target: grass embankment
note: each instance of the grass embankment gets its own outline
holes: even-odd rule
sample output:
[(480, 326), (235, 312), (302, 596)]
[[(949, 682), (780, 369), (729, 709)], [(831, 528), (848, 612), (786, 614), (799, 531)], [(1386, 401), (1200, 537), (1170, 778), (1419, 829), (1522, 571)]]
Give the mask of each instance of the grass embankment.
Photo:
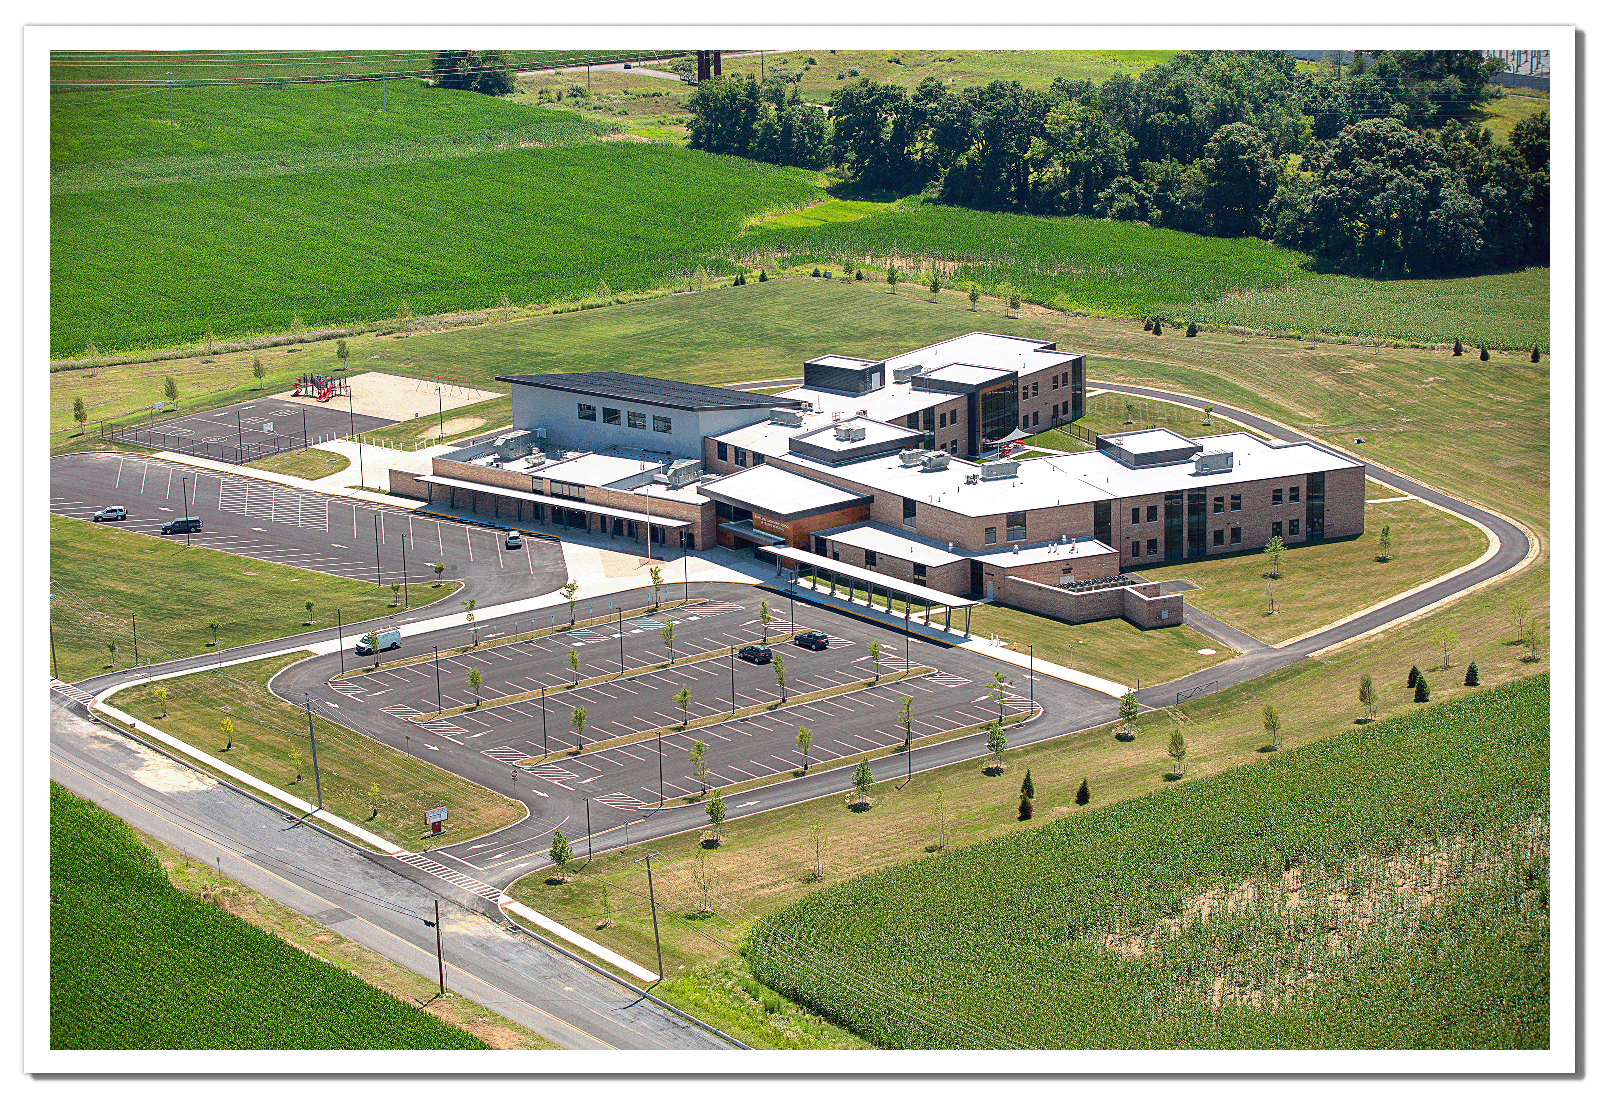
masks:
[(306, 448), (284, 452), (250, 463), (251, 468), (281, 474), (315, 480), (333, 475), (347, 469), (352, 463), (348, 457), (334, 452), (312, 448)]
[(170, 884), (181, 893), (218, 907), (315, 959), (345, 972), (407, 1004), (413, 1004), (442, 1023), (460, 1029), (495, 1049), (560, 1049), (541, 1036), (466, 997), (451, 992), (439, 997), (436, 979), (413, 972), (366, 947), (205, 865), (136, 828), (133, 835), (156, 857)]
[(172, 887), (157, 860), (119, 819), (51, 784), (51, 1047), (64, 1049), (486, 1049), (484, 1042), (318, 958), (214, 905)]
[[(414, 852), (462, 841), (514, 824), (526, 812), (520, 804), (407, 753), (327, 720), (323, 709), (315, 708), (316, 747), (324, 804), (329, 811)], [(317, 792), (305, 711), (269, 695), (266, 684), (275, 673), (306, 656), (297, 654), (131, 687), (110, 698), (113, 706), (315, 805)], [(435, 806), (446, 806), (450, 815), (443, 836), (431, 836), (422, 816)], [(411, 741), (419, 753), (431, 735), (419, 729)], [(224, 718), (232, 721), (232, 750), (222, 726)], [(165, 704), (154, 695), (159, 686), (169, 692)]]
[[(1072, 423), (1072, 427), (1091, 436), (1098, 434), (1109, 435), (1160, 428), (1193, 438), (1237, 432), (1243, 432), (1259, 437), (1259, 433), (1217, 415), (1208, 418), (1202, 410), (1171, 402), (1128, 396), (1113, 392), (1100, 392), (1086, 398), (1084, 416)], [(1094, 444), (1071, 434), (1066, 429), (1050, 429), (1038, 433), (1029, 440), (1028, 444), (1072, 452), (1094, 450)], [(1131, 423), (1127, 408), (1132, 405)]]
[[(393, 593), (383, 587), (119, 530), (112, 524), (99, 524), (51, 515), (51, 581), (66, 591), (51, 603), (58, 678), (73, 682), (109, 669), (113, 662), (108, 643), (117, 643), (116, 667), (133, 663), (133, 615), (138, 617), (139, 660), (165, 660), (206, 651), (214, 640), (209, 622), (219, 623), (216, 637), (225, 648), (334, 626), (337, 609), (347, 626), (393, 613)], [(449, 581), (437, 590), (419, 585), (417, 597), (427, 603), (450, 596), (460, 585)], [(308, 599), (314, 606), (310, 617), (304, 608)]]
[(1536, 677), (1329, 739), (1262, 763), (971, 848), (953, 850), (829, 889), (755, 927), (747, 954), (755, 974), (885, 1045), (900, 1047), (1205, 1048), (1540, 1048), (1549, 1044), (1548, 677)]
[[(1270, 577), (1271, 560), (1261, 551), (1197, 560), (1135, 566), (1141, 576), (1153, 581), (1189, 579), (1201, 587), (1184, 593), (1185, 601), (1270, 644), (1277, 644), (1333, 622), (1473, 561), (1487, 549), (1488, 541), (1481, 529), (1418, 500), (1366, 505), (1366, 529), (1358, 538), (1293, 545), (1282, 555), (1277, 579)], [(1393, 548), (1389, 562), (1378, 561), (1380, 534), (1385, 525), (1391, 529)]]

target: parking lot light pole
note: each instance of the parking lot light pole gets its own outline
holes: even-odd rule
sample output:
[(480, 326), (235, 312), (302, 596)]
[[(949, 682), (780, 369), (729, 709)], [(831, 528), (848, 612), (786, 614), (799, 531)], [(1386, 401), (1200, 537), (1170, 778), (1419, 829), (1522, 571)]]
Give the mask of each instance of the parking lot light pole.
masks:
[(381, 550), (379, 542), (379, 515), (375, 509), (373, 517), (374, 521), (374, 540), (377, 578), (376, 583), (381, 587), (382, 583), (381, 578)]
[(132, 617), (133, 660), (134, 665), (138, 665), (137, 642), (137, 617), (135, 613)]
[[(189, 510), (187, 492), (187, 477), (182, 477), (183, 487), (184, 514), (186, 518)], [(190, 534), (189, 527), (186, 523), (185, 528), (185, 533), (186, 547), (192, 545)]]
[(400, 539), (402, 550), (402, 580), (405, 596), (405, 609), (409, 610), (409, 591), (406, 560), (407, 560), (406, 547), (406, 539), (404, 535), (400, 535)]
[(364, 453), (360, 439), (356, 432), (353, 416), (353, 394), (346, 383), (352, 437), (354, 436), (357, 443), (359, 480), (361, 487), (365, 490), (364, 463)]
[(442, 686), (440, 676), (439, 665), (438, 646), (433, 646), (434, 651), (436, 679), (436, 699), (438, 712), (442, 717)]
[(590, 799), (586, 797), (585, 802), (586, 838), (586, 858), (592, 864), (592, 827), (590, 815)]
[(618, 607), (617, 614), (617, 623), (619, 650), (619, 673), (625, 673), (625, 661), (623, 649), (623, 629), (621, 625), (623, 613), (622, 609)]
[(344, 659), (344, 653), (342, 641), (342, 609), (336, 609), (336, 624), (337, 638), (340, 657), (340, 666), (341, 676), (345, 672)]
[(306, 449), (309, 445), (307, 424), (306, 417), (306, 410), (302, 406), (302, 450)]
[(548, 733), (547, 714), (545, 704), (545, 687), (541, 685), (540, 694), (541, 718), (543, 742), (543, 754), (547, 759), (549, 755), (548, 744)]
[(1029, 691), (1030, 709), (1034, 704), (1034, 648), (1032, 644), (1029, 644)]
[(734, 675), (736, 656), (736, 649), (730, 645), (730, 720), (736, 717), (737, 705), (737, 701), (736, 688), (734, 684)]

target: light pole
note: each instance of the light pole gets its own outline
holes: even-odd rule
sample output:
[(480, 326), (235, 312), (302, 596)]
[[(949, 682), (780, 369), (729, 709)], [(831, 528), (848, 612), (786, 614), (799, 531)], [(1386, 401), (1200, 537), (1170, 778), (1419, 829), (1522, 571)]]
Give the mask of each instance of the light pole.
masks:
[(437, 712), (442, 717), (442, 684), (440, 676), (439, 665), (438, 647), (434, 646), (435, 667), (436, 677), (436, 692)]
[(545, 687), (541, 685), (540, 694), (541, 717), (543, 744), (543, 754), (547, 759), (549, 754), (548, 745), (548, 735), (547, 714), (545, 704)]
[(659, 980), (664, 969), (663, 965), (655, 898), (653, 887), (653, 878), (650, 861), (653, 854), (647, 853), (644, 858), (647, 872), (647, 880), (652, 910), (652, 920), (655, 936), (658, 960), (658, 969), (657, 974)]
[(736, 655), (736, 651), (734, 647), (730, 645), (730, 721), (736, 717), (737, 703), (736, 688), (734, 682), (734, 675)]
[(400, 539), (402, 550), (402, 582), (405, 594), (405, 609), (409, 610), (409, 590), (406, 561), (407, 557), (406, 550), (406, 537), (401, 534)]
[(619, 675), (625, 673), (625, 662), (623, 648), (623, 633), (621, 625), (623, 612), (621, 608), (617, 608), (617, 623), (619, 650)]
[(373, 516), (374, 524), (374, 538), (376, 567), (377, 578), (376, 583), (381, 587), (382, 583), (381, 578), (381, 551), (379, 543), (379, 515), (375, 509)]
[[(187, 477), (182, 477), (182, 484), (184, 507), (184, 514), (187, 519), (189, 510), (187, 494)], [(185, 533), (186, 547), (191, 545), (190, 529), (190, 525), (185, 524)]]
[(1034, 704), (1034, 648), (1032, 644), (1029, 644), (1029, 691), (1030, 709)]
[(688, 560), (688, 551), (686, 547), (683, 554), (684, 570), (684, 600), (686, 603), (689, 597)]
[(586, 797), (585, 802), (586, 836), (586, 857), (588, 861), (592, 863), (592, 826), (590, 816), (590, 799)]
[(359, 436), (356, 432), (353, 416), (353, 393), (346, 383), (351, 430), (351, 435), (356, 439), (358, 450), (358, 470), (361, 487), (365, 489), (364, 464), (364, 454)]
[(440, 442), (443, 443), (444, 430), (444, 426), (442, 402), (442, 387), (436, 387), (439, 403), (439, 416)]
[(336, 609), (336, 625), (338, 645), (340, 657), (341, 676), (345, 672), (344, 659), (344, 652), (342, 642), (342, 609)]

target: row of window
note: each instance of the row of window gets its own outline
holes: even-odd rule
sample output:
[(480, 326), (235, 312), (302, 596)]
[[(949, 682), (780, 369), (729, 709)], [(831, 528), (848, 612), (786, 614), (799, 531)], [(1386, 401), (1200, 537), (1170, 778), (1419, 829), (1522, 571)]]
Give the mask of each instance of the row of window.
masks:
[[(656, 415), (651, 417), (651, 430), (666, 434), (672, 433), (672, 422), (670, 417)], [(630, 410), (627, 414), (627, 422), (629, 429), (646, 430), (647, 414)], [(623, 423), (621, 409), (604, 407), (600, 410), (605, 424), (619, 426)], [(577, 406), (577, 415), (579, 420), (597, 421), (596, 406), (579, 402)]]
[[(1142, 508), (1138, 506), (1132, 508), (1130, 514), (1130, 525), (1137, 525), (1141, 523), (1141, 514), (1143, 514), (1143, 522), (1153, 523), (1158, 521), (1158, 506), (1150, 505)], [(1242, 494), (1232, 494), (1227, 499), (1227, 511), (1233, 512), (1242, 511)], [(1225, 512), (1223, 496), (1214, 496), (1212, 500), (1212, 514), (1221, 514)], [(1289, 486), (1289, 503), (1300, 503), (1300, 486)], [(1273, 506), (1280, 506), (1284, 503), (1282, 487), (1273, 490)], [(1299, 520), (1291, 520), (1291, 524), (1297, 529)]]
[[(875, 569), (878, 565), (878, 555), (876, 551), (871, 549), (865, 549), (863, 553), (864, 557), (864, 568)], [(924, 582), (927, 577), (927, 566), (922, 563), (912, 563), (913, 579), (918, 582)], [(826, 555), (826, 540), (818, 537), (817, 542), (818, 552)], [(840, 554), (838, 550), (833, 550), (832, 557), (835, 561), (840, 559)]]
[[(1236, 526), (1225, 530), (1221, 528), (1212, 530), (1212, 546), (1236, 545), (1242, 543), (1242, 528)], [(1130, 541), (1130, 557), (1155, 556), (1159, 553), (1159, 539), (1148, 539), (1142, 545), (1141, 540), (1135, 539)], [(1292, 537), (1300, 535), (1300, 519), (1290, 519), (1288, 523), (1288, 535)], [(1271, 524), (1271, 535), (1275, 537), (1284, 537), (1284, 521), (1276, 521)]]
[[(743, 448), (735, 447), (732, 450), (734, 464), (740, 467), (755, 466), (764, 463), (764, 457), (761, 453), (747, 450)], [(729, 445), (724, 441), (717, 441), (717, 457), (719, 461), (725, 462), (729, 461)]]

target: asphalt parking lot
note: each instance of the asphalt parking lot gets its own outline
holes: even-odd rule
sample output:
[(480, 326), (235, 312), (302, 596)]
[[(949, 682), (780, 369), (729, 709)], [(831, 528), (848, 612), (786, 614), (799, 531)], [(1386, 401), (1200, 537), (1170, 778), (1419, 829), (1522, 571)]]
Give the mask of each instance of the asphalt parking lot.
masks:
[(387, 427), (392, 421), (368, 415), (352, 414), (336, 398), (325, 405), (312, 405), (264, 396), (253, 400), (170, 419), (131, 424), (105, 437), (139, 445), (237, 463), (250, 461), (286, 450)]

